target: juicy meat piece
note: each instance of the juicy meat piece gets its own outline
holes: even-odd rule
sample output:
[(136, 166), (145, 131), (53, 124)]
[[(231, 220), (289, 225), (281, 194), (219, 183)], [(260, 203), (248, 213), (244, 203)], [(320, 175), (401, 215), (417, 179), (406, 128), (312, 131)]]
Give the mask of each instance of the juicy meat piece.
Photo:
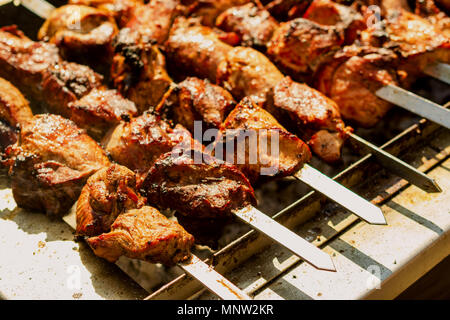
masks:
[(300, 17), (308, 7), (312, 0), (273, 0), (266, 5), (266, 9), (275, 17), (279, 20), (284, 21), (289, 20)]
[(449, 38), (443, 35), (436, 26), (434, 26), (427, 20), (405, 10), (396, 10), (390, 12), (387, 18), (383, 20), (383, 28), (381, 32), (370, 29), (362, 33), (362, 39), (363, 43), (379, 47), (391, 49), (402, 59), (402, 63), (398, 69), (409, 75), (406, 82), (402, 84), (407, 87), (421, 72), (426, 65), (437, 60), (446, 63), (450, 61), (450, 42)]
[(67, 62), (60, 59), (57, 48), (54, 45), (41, 42), (34, 42), (23, 36), (23, 34), (14, 27), (10, 27), (0, 29), (0, 75), (12, 82), (15, 85), (28, 97), (40, 103), (43, 103), (48, 110), (53, 113), (59, 114), (65, 117), (70, 117), (70, 112), (68, 108), (68, 104), (84, 96), (94, 88), (101, 86), (102, 77), (91, 69), (85, 66)]
[(111, 262), (115, 262), (121, 256), (125, 256), (130, 258), (143, 260), (154, 263), (162, 263), (169, 266), (173, 265), (190, 257), (190, 249), (194, 243), (194, 237), (188, 233), (177, 223), (168, 219), (153, 207), (148, 206), (144, 206), (138, 209), (131, 209), (124, 213), (120, 214), (111, 226), (111, 231), (86, 240), (96, 255), (105, 259)]
[(172, 82), (166, 70), (166, 65), (165, 58), (159, 50), (157, 46), (144, 41), (138, 31), (128, 28), (124, 28), (119, 33), (115, 42), (115, 54), (111, 68), (111, 75), (115, 87), (127, 98), (133, 101), (136, 105), (139, 115), (145, 111), (154, 109), (160, 102)]
[(109, 231), (113, 223), (119, 215), (129, 210), (141, 208), (145, 203), (145, 199), (136, 191), (136, 178), (134, 173), (125, 167), (115, 164), (109, 167), (101, 169), (91, 176), (82, 190), (76, 206), (76, 214), (77, 226), (76, 231), (77, 235), (86, 236), (95, 236)]
[(272, 17), (268, 11), (262, 8), (258, 8), (254, 3), (248, 3), (248, 4), (231, 8), (223, 12), (216, 20), (216, 26), (227, 32), (235, 32), (240, 38), (241, 45), (255, 47), (264, 47), (269, 41), (278, 26), (278, 22)]
[(359, 31), (366, 29), (366, 23), (362, 15), (351, 7), (339, 4), (330, 0), (314, 0), (303, 15), (303, 18), (313, 21), (319, 24), (330, 26), (334, 26), (337, 28), (343, 29), (345, 33), (345, 44), (352, 44), (357, 39)]
[(289, 77), (286, 77), (276, 85), (273, 90), (273, 100), (267, 105), (267, 109), (278, 119), (287, 125), (290, 130), (299, 134), (308, 143), (312, 150), (324, 160), (328, 162), (333, 162), (340, 159), (342, 145), (346, 138), (347, 132), (352, 129), (345, 126), (341, 118), (338, 105), (333, 101), (318, 91), (309, 87), (309, 86), (292, 81)]
[(250, 181), (255, 182), (259, 177), (266, 176), (274, 176), (279, 177), (291, 175), (302, 167), (304, 163), (308, 162), (311, 158), (311, 154), (307, 145), (293, 134), (289, 133), (284, 127), (282, 127), (272, 115), (252, 102), (250, 98), (244, 98), (235, 108), (226, 119), (221, 127), (221, 136), (218, 140), (221, 145), (221, 156), (217, 155), (218, 149), (216, 145), (216, 157), (223, 158), (227, 161), (233, 163), (248, 177)]
[(210, 28), (203, 26), (197, 25), (190, 21), (182, 18), (177, 18), (173, 26), (169, 37), (166, 43), (166, 51), (168, 59), (174, 70), (185, 72), (190, 75), (197, 76), (201, 78), (207, 78), (216, 83), (216, 75), (218, 66), (225, 56), (233, 47), (219, 40), (217, 34)]
[(144, 42), (153, 42), (162, 45), (168, 36), (170, 28), (176, 16), (180, 13), (178, 0), (151, 0), (148, 4), (136, 7), (131, 18), (125, 26), (126, 27), (139, 32)]
[(183, 4), (187, 5), (188, 9), (188, 14), (193, 17), (199, 17), (202, 24), (210, 27), (214, 26), (216, 19), (221, 13), (229, 8), (245, 4), (251, 1), (247, 0), (192, 0), (182, 0)]
[(199, 218), (221, 218), (232, 215), (232, 211), (256, 203), (254, 191), (246, 177), (234, 166), (223, 162), (205, 153), (193, 150), (180, 154), (170, 152), (161, 156), (148, 172), (140, 189), (147, 197), (149, 202), (161, 208), (169, 208), (175, 210), (184, 215)]
[(281, 68), (297, 78), (302, 75), (306, 78), (311, 75), (331, 52), (338, 50), (344, 42), (344, 36), (337, 28), (321, 25), (306, 19), (298, 18), (281, 24), (280, 27), (275, 31), (273, 36), (267, 47), (267, 53), (276, 64)]
[(144, 0), (69, 0), (68, 3), (76, 5), (84, 5), (89, 6), (107, 11), (113, 16), (117, 23), (120, 28), (124, 27), (131, 17), (135, 8), (143, 5)]
[(138, 174), (138, 181), (142, 174), (145, 174), (159, 156), (174, 149), (195, 148), (198, 144), (193, 141), (189, 132), (180, 126), (173, 130), (168, 124), (157, 117), (149, 113), (144, 114), (127, 122), (123, 121), (109, 132), (103, 140), (102, 144), (114, 161), (129, 168)]
[(203, 129), (200, 133), (209, 128), (218, 128), (224, 120), (226, 116), (231, 110), (235, 104), (235, 102), (231, 94), (221, 87), (210, 83), (210, 82), (193, 77), (189, 77), (177, 85), (177, 86), (165, 103), (163, 107), (170, 114), (169, 118), (182, 125), (194, 135), (194, 121), (202, 121)]
[(93, 89), (91, 92), (80, 99), (70, 103), (68, 105), (71, 111), (71, 120), (75, 122), (80, 128), (86, 129), (89, 135), (96, 139), (101, 139), (110, 128), (118, 124), (121, 120), (125, 120), (137, 115), (137, 110), (134, 103), (124, 98), (115, 90), (111, 90)]
[(31, 120), (23, 124), (17, 144), (11, 146), (6, 150), (11, 163), (10, 170), (12, 182), (12, 189), (14, 198), (19, 207), (39, 211), (43, 211), (50, 215), (60, 216), (66, 213), (77, 199), (85, 182), (90, 176), (103, 167), (109, 166), (110, 162), (104, 150), (93, 140), (71, 121), (56, 115), (43, 114), (34, 116)]
[(38, 33), (38, 39), (54, 43), (60, 50), (61, 55), (66, 59), (79, 62), (79, 63), (92, 65), (94, 68), (100, 65), (109, 64), (112, 57), (112, 41), (118, 30), (117, 26), (112, 16), (106, 11), (82, 5), (65, 5), (52, 11), (49, 17), (43, 24)]
[(283, 78), (283, 75), (269, 59), (263, 54), (253, 48), (241, 47), (235, 47), (227, 53), (218, 68), (217, 83), (232, 93), (235, 98), (239, 100), (249, 95), (255, 102), (262, 102), (266, 101), (268, 92)]
[(318, 87), (320, 91), (324, 93), (336, 102), (343, 117), (354, 122), (363, 127), (370, 127), (376, 124), (386, 113), (391, 108), (391, 104), (379, 98), (375, 95), (375, 91), (384, 85), (391, 84), (397, 85), (397, 79), (395, 65), (397, 57), (392, 51), (380, 48), (360, 47), (350, 46), (335, 54), (333, 62), (325, 65), (319, 74), (318, 79)]
[(3, 153), (6, 147), (17, 142), (17, 137), (16, 130), (18, 126), (31, 119), (33, 115), (27, 100), (23, 96), (18, 89), (9, 82), (2, 78), (0, 78), (0, 152)]

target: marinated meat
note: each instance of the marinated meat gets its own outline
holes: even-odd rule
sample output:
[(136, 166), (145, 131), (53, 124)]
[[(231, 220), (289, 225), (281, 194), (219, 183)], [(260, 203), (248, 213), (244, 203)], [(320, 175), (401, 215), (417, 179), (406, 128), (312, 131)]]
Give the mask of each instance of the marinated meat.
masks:
[(181, 154), (177, 152), (170, 152), (163, 155), (156, 161), (145, 177), (140, 189), (143, 194), (147, 196), (148, 202), (162, 208), (169, 208), (187, 216), (199, 218), (223, 218), (231, 215), (233, 210), (237, 210), (250, 204), (254, 205), (256, 201), (253, 189), (245, 176), (234, 166), (226, 163), (199, 151), (189, 150)]
[(66, 213), (77, 199), (83, 186), (89, 177), (101, 168), (109, 166), (110, 162), (106, 154), (100, 146), (72, 122), (57, 115), (42, 114), (34, 116), (31, 120), (22, 124), (19, 138), (16, 144), (7, 148), (7, 155), (10, 160), (10, 172), (12, 183), (12, 189), (14, 198), (19, 207), (44, 212), (50, 215), (60, 216)]
[(216, 18), (224, 11), (229, 8), (242, 5), (251, 1), (249, 0), (186, 0), (182, 0), (182, 3), (188, 7), (188, 15), (194, 17), (198, 17), (203, 25), (212, 27), (215, 23)]

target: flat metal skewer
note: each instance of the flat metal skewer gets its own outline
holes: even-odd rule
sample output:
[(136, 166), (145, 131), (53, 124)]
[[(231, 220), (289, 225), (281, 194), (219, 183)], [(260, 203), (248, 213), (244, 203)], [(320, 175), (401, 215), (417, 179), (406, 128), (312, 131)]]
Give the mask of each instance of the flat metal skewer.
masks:
[(422, 71), (426, 74), (430, 76), (448, 84), (450, 84), (450, 65), (443, 63), (437, 62), (435, 63), (430, 64)]
[[(210, 266), (194, 255), (192, 255), (190, 260), (184, 262), (178, 263), (178, 266), (182, 268), (182, 269), (200, 282), (212, 292), (224, 300), (252, 300), (249, 296), (223, 276), (217, 272)], [(76, 204), (73, 205), (71, 212), (62, 218), (68, 225), (74, 229), (76, 229), (76, 215), (75, 210)], [(122, 269), (121, 264), (116, 263), (117, 266)]]
[(387, 223), (381, 209), (365, 199), (323, 174), (319, 171), (307, 164), (305, 164), (303, 168), (293, 175), (293, 176), (342, 206), (354, 214), (371, 224), (386, 225)]
[(53, 5), (48, 2), (44, 0), (20, 0), (16, 2), (18, 2), (26, 8), (44, 20), (48, 18), (50, 14), (55, 8)]
[(380, 164), (397, 175), (418, 187), (427, 192), (441, 192), (442, 190), (436, 182), (435, 180), (429, 177), (424, 173), (418, 170), (405, 162), (374, 145), (364, 139), (353, 133), (349, 133), (350, 138), (361, 146), (367, 149), (376, 159)]
[(386, 85), (379, 89), (375, 92), (377, 96), (383, 99), (414, 113), (434, 122), (450, 130), (450, 110), (446, 109), (439, 105), (404, 89), (394, 85)]

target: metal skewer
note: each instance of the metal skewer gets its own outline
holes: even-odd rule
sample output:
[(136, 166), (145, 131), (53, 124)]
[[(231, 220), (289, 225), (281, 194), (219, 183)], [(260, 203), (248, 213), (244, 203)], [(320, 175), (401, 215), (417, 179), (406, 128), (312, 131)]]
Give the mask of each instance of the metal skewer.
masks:
[[(228, 280), (216, 271), (210, 266), (194, 255), (192, 255), (191, 259), (187, 261), (179, 263), (178, 264), (182, 269), (200, 282), (212, 292), (224, 300), (252, 300), (250, 297)], [(68, 225), (74, 229), (76, 229), (76, 214), (74, 209), (76, 206), (76, 202), (71, 210), (63, 219)], [(116, 263), (120, 269), (122, 268), (120, 264)]]
[(376, 158), (379, 163), (392, 172), (418, 187), (427, 192), (441, 192), (442, 190), (436, 182), (436, 181), (405, 162), (374, 145), (364, 139), (353, 133), (348, 134), (352, 140), (356, 142), (361, 146), (365, 148)]
[(443, 63), (436, 62), (429, 65), (423, 70), (424, 73), (430, 76), (440, 80), (445, 83), (450, 84), (450, 65)]
[(375, 92), (377, 96), (383, 99), (414, 113), (434, 122), (446, 128), (450, 129), (450, 110), (446, 109), (439, 105), (415, 94), (411, 92), (394, 85), (386, 85), (379, 89)]

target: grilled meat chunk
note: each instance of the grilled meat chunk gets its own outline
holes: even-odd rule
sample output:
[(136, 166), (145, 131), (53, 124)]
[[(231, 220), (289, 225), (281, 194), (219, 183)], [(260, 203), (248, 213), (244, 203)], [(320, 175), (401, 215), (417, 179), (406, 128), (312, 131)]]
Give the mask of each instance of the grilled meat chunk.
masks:
[(97, 140), (101, 139), (110, 128), (116, 125), (122, 120), (126, 120), (137, 115), (137, 110), (135, 104), (131, 101), (124, 98), (115, 90), (111, 90), (93, 89), (91, 92), (80, 99), (70, 103), (68, 106), (71, 111), (71, 115), (70, 119), (76, 123), (81, 128), (86, 129), (90, 136)]
[(351, 128), (345, 126), (341, 118), (339, 108), (337, 104), (318, 91), (306, 85), (292, 81), (289, 77), (286, 77), (276, 85), (273, 90), (273, 97), (266, 107), (268, 111), (278, 119), (284, 122), (290, 131), (298, 133), (308, 144), (314, 152), (327, 162), (334, 162), (340, 159), (341, 153), (341, 148)]
[(52, 11), (49, 17), (38, 31), (38, 40), (48, 41), (55, 44), (60, 49), (60, 53), (66, 60), (75, 61), (83, 64), (87, 64), (100, 71), (102, 66), (110, 64), (113, 52), (112, 47), (112, 41), (118, 30), (117, 26), (112, 16), (106, 11), (82, 5), (65, 5)]
[(359, 32), (366, 29), (366, 23), (362, 15), (354, 9), (348, 6), (342, 5), (330, 0), (314, 0), (303, 15), (303, 18), (310, 20), (322, 25), (331, 26), (335, 26), (336, 28), (344, 30), (345, 36), (345, 44), (352, 44), (358, 37)]
[(111, 75), (115, 88), (117, 88), (121, 94), (135, 103), (139, 114), (147, 110), (153, 110), (160, 102), (172, 82), (166, 70), (166, 65), (165, 58), (159, 50), (157, 46), (144, 41), (141, 35), (137, 30), (133, 30), (129, 28), (124, 28), (119, 33), (115, 42), (115, 54), (111, 68)]
[(280, 27), (275, 31), (273, 36), (267, 47), (267, 53), (276, 64), (283, 70), (297, 79), (307, 79), (318, 67), (326, 58), (328, 53), (338, 50), (344, 42), (344, 35), (337, 28), (321, 25), (306, 19), (298, 18), (281, 24)]
[[(297, 137), (289, 132), (281, 126), (273, 116), (263, 109), (252, 102), (250, 98), (244, 98), (229, 115), (221, 126), (221, 134), (218, 139), (219, 149), (216, 145), (216, 157), (234, 163), (246, 176), (250, 181), (254, 182), (263, 176), (279, 177), (291, 175), (302, 167), (304, 163), (308, 162), (311, 158), (311, 154), (307, 145)], [(221, 152), (220, 156), (217, 152)]]
[(200, 133), (211, 128), (219, 128), (226, 116), (231, 110), (235, 104), (235, 102), (231, 94), (221, 87), (201, 79), (193, 77), (189, 77), (177, 85), (177, 86), (162, 106), (159, 112), (167, 114), (174, 122), (182, 125), (194, 135), (194, 121), (202, 121), (203, 129)]
[(120, 28), (124, 27), (131, 17), (135, 8), (143, 5), (144, 0), (69, 0), (68, 3), (75, 5), (83, 5), (92, 7), (104, 10), (109, 12), (113, 16), (117, 23)]
[(188, 15), (192, 17), (198, 17), (203, 25), (212, 27), (215, 23), (216, 19), (221, 13), (229, 8), (245, 4), (251, 1), (248, 0), (182, 0), (182, 3), (188, 7)]
[(156, 209), (149, 206), (144, 206), (138, 209), (132, 209), (120, 214), (111, 226), (111, 231), (95, 237), (88, 238), (87, 242), (93, 250), (96, 255), (105, 259), (111, 262), (115, 262), (121, 256), (125, 256), (130, 258), (143, 260), (154, 263), (158, 262), (170, 266), (190, 258), (190, 249), (194, 243), (194, 237), (188, 233), (177, 223), (169, 220)]
[(22, 126), (18, 143), (7, 148), (7, 155), (10, 159), (10, 171), (12, 182), (12, 189), (14, 198), (18, 206), (31, 210), (42, 211), (50, 215), (60, 216), (66, 213), (73, 204), (77, 200), (83, 186), (88, 178), (98, 170), (110, 164), (108, 157), (101, 147), (71, 121), (56, 115), (43, 114), (34, 116), (30, 121), (25, 122)]
[(271, 38), (274, 32), (278, 27), (278, 22), (272, 17), (268, 11), (263, 8), (259, 8), (253, 3), (249, 3), (244, 5), (230, 8), (223, 12), (216, 20), (216, 26), (225, 31), (236, 33), (240, 38), (240, 45), (254, 47), (265, 47)]
[(31, 119), (33, 115), (27, 100), (23, 96), (18, 89), (9, 82), (2, 78), (0, 78), (0, 152), (3, 153), (6, 147), (17, 142), (17, 137), (16, 130), (18, 126)]
[(125, 167), (115, 164), (109, 167), (101, 169), (91, 176), (82, 190), (76, 206), (76, 214), (77, 226), (76, 231), (77, 235), (86, 236), (95, 236), (110, 231), (111, 226), (118, 216), (129, 210), (141, 208), (145, 203), (145, 199), (136, 191), (136, 178), (134, 173)]
[(277, 19), (281, 21), (291, 20), (299, 17), (303, 14), (310, 4), (312, 0), (273, 0), (266, 5), (266, 9)]
[(354, 122), (363, 127), (370, 127), (376, 124), (386, 113), (391, 108), (391, 104), (377, 97), (374, 92), (382, 86), (389, 84), (398, 84), (395, 66), (397, 59), (396, 55), (392, 51), (381, 48), (350, 46), (336, 53), (331, 63), (324, 65), (317, 78), (319, 90), (324, 93), (336, 102), (343, 117)]
[(216, 82), (216, 75), (218, 66), (225, 56), (233, 47), (221, 41), (211, 28), (206, 27), (195, 24), (191, 21), (181, 18), (177, 18), (173, 26), (169, 37), (166, 43), (166, 51), (168, 60), (174, 69), (191, 75), (210, 79), (213, 83)]
[(246, 177), (234, 166), (221, 161), (205, 153), (193, 149), (182, 153), (176, 152), (170, 152), (162, 155), (148, 172), (140, 188), (141, 192), (146, 195), (149, 203), (154, 204), (161, 208), (169, 208), (175, 210), (184, 215), (199, 218), (223, 218), (231, 215), (232, 211), (256, 203), (254, 191)]
[(241, 47), (235, 47), (225, 55), (223, 60), (218, 67), (217, 78), (217, 83), (232, 93), (236, 99), (242, 99), (248, 95), (256, 102), (265, 102), (270, 91), (277, 83), (283, 79), (283, 75), (270, 61), (266, 56), (253, 48)]

